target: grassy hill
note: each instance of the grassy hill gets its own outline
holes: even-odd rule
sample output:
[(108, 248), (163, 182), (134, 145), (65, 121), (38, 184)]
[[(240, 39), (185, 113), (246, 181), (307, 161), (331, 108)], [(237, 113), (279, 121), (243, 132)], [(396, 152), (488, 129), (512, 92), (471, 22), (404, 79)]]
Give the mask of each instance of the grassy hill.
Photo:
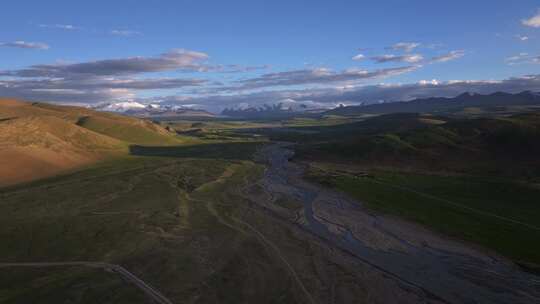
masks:
[(9, 99), (0, 99), (0, 186), (8, 185), (50, 176), (92, 164), (109, 158), (129, 154), (129, 144), (150, 145), (181, 143), (180, 140), (158, 125), (148, 121), (106, 113), (102, 113), (79, 107), (61, 106), (39, 103), (30, 103)]
[(540, 113), (529, 113), (497, 118), (478, 118), (470, 119), (412, 113), (397, 113), (378, 116), (358, 122), (331, 126), (322, 126), (289, 128), (283, 132), (278, 129), (260, 130), (273, 139), (297, 142), (297, 157), (305, 159), (323, 160), (341, 163), (353, 163), (371, 168), (390, 167), (394, 169), (434, 172), (450, 172), (494, 176), (517, 177), (521, 179), (540, 179), (540, 162), (537, 156), (540, 151)]
[(122, 117), (102, 115), (89, 115), (81, 117), (77, 122), (77, 125), (101, 134), (130, 143), (134, 143), (146, 145), (176, 144), (181, 143), (179, 139), (172, 137), (170, 133), (161, 127), (149, 121), (126, 117)]

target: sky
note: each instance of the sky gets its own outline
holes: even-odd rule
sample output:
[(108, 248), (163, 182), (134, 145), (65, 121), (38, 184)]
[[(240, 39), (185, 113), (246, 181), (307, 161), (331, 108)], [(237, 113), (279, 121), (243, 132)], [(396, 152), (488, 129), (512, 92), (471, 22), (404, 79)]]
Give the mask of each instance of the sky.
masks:
[(540, 4), (537, 0), (417, 1), (317, 1), (246, 0), (216, 1), (203, 0), (33, 1), (20, 0), (3, 2), (0, 23), (0, 96), (39, 101), (92, 106), (110, 103), (162, 104), (203, 109), (218, 112), (226, 108), (242, 108), (282, 103), (287, 107), (331, 108), (340, 105), (394, 101), (433, 96), (454, 96), (464, 92), (488, 93), (498, 91), (518, 92), (525, 90), (540, 91)]

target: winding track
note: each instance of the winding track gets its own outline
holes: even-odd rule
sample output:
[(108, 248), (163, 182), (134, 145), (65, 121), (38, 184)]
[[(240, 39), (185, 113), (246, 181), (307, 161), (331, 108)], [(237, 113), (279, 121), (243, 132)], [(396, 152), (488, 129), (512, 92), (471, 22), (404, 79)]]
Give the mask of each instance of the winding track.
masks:
[(119, 265), (111, 264), (100, 262), (78, 261), (74, 261), (72, 262), (60, 262), (38, 263), (0, 263), (0, 268), (13, 267), (51, 267), (74, 266), (78, 266), (98, 268), (108, 271), (112, 271), (118, 274), (141, 290), (156, 303), (161, 304), (174, 304), (157, 290), (130, 272), (126, 269)]
[[(305, 286), (293, 266), (288, 261), (279, 248), (262, 233), (250, 224), (236, 217), (230, 217), (231, 221), (248, 228), (251, 232), (262, 245), (271, 249), (279, 260), (283, 263), (285, 267), (311, 304), (315, 304), (317, 303), (312, 295)], [(232, 229), (242, 234), (248, 234), (248, 231), (230, 223), (219, 213), (215, 207), (213, 202), (196, 199), (188, 195), (188, 199), (192, 201), (204, 204), (209, 212), (223, 225)], [(234, 172), (234, 168), (230, 168), (231, 171), (228, 170), (217, 180), (210, 183), (218, 183), (222, 182), (224, 178), (230, 177)], [(248, 180), (244, 177), (242, 190), (240, 188), (240, 195), (249, 185)]]

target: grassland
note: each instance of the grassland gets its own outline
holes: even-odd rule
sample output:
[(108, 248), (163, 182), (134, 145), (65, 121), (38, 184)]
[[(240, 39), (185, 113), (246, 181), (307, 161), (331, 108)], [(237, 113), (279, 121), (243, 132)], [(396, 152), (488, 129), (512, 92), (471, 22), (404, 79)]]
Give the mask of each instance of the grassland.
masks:
[[(260, 142), (247, 136), (207, 139), (195, 136), (176, 135), (160, 125), (147, 121), (73, 107), (62, 107), (13, 101), (0, 104), (2, 117), (0, 128), (11, 144), (54, 151), (65, 163), (68, 152), (84, 155), (109, 150), (115, 152), (67, 170), (46, 170), (43, 176), (29, 163), (30, 178), (0, 189), (0, 206), (3, 210), (0, 216), (0, 262), (47, 262), (98, 261), (124, 266), (137, 276), (164, 293), (175, 302), (198, 299), (198, 303), (234, 303), (241, 298), (252, 302), (263, 293), (271, 301), (291, 301), (296, 297), (294, 283), (288, 280), (270, 288), (266, 281), (284, 275), (283, 267), (268, 253), (257, 238), (234, 226), (229, 216), (241, 218), (246, 206), (237, 189), (261, 173), (261, 168), (250, 160)], [(2, 268), (0, 275), (0, 303), (136, 303), (147, 302), (140, 291), (113, 273), (70, 266), (56, 266), (48, 269)], [(246, 276), (252, 279), (245, 283)]]
[[(405, 114), (385, 115), (347, 123), (340, 119), (318, 123), (312, 119), (294, 119), (283, 123), (281, 128), (256, 128), (257, 132), (276, 140), (284, 140), (297, 142), (295, 159), (313, 164), (324, 162), (327, 166), (316, 166), (317, 170), (312, 170), (309, 175), (316, 181), (347, 193), (365, 203), (371, 209), (414, 221), (448, 236), (474, 243), (507, 256), (519, 263), (537, 269), (540, 264), (540, 233), (538, 222), (540, 215), (540, 190), (537, 186), (540, 176), (536, 154), (539, 150), (539, 124), (538, 114), (533, 112), (493, 118), (455, 118), (432, 115)], [(357, 178), (346, 171), (368, 173), (371, 177)]]
[(540, 263), (540, 228), (537, 221), (540, 216), (540, 188), (503, 179), (487, 179), (483, 177), (457, 176), (439, 176), (407, 172), (372, 170), (367, 171), (367, 176), (359, 177), (341, 170), (337, 171), (329, 164), (325, 166), (318, 166), (311, 170), (309, 176), (312, 180), (344, 192), (364, 203), (369, 209), (414, 221), (448, 236), (477, 244), (507, 256), (517, 262), (536, 269)]
[[(93, 169), (3, 189), (0, 194), (1, 218), (0, 239), (2, 243), (0, 258), (3, 262), (103, 261), (122, 265), (152, 285), (157, 286), (175, 302), (181, 302), (187, 298), (204, 297), (209, 304), (222, 297), (221, 302), (226, 303), (250, 296), (250, 291), (265, 288), (261, 279), (268, 280), (283, 273), (268, 256), (257, 240), (246, 234), (230, 228), (214, 218), (219, 214), (232, 214), (243, 205), (237, 203), (240, 199), (231, 189), (260, 173), (260, 168), (245, 157), (258, 143), (223, 151), (222, 158), (214, 159), (215, 150), (198, 149), (163, 157), (132, 157), (98, 166)], [(59, 303), (65, 303), (72, 297), (77, 297), (77, 303), (137, 303), (140, 299), (139, 291), (121, 282), (111, 274), (61, 268), (51, 271), (8, 270), (0, 273), (0, 282), (7, 282), (14, 276), (15, 281), (0, 285), (0, 302), (5, 303), (52, 303), (64, 296)], [(286, 281), (276, 295), (274, 287), (266, 291), (269, 297), (276, 299), (291, 292), (291, 283)], [(220, 213), (212, 213), (208, 204), (214, 204)], [(246, 287), (231, 290), (229, 284)], [(28, 288), (37, 288), (37, 292), (28, 293)], [(252, 281), (244, 282), (246, 276), (253, 277)], [(224, 202), (229, 204), (225, 209)]]
[(370, 116), (348, 117), (333, 115), (326, 115), (318, 118), (304, 117), (297, 117), (281, 120), (277, 119), (259, 120), (243, 120), (225, 119), (203, 120), (162, 121), (163, 124), (181, 132), (187, 132), (198, 131), (203, 133), (222, 132), (235, 132), (235, 136), (239, 136), (237, 131), (245, 130), (262, 129), (273, 129), (287, 127), (305, 127), (328, 126), (332, 126), (354, 122)]
[[(299, 288), (299, 281), (290, 274), (295, 271), (283, 262), (285, 258), (267, 237), (271, 237), (286, 246), (288, 255), (301, 261), (305, 255), (305, 243), (293, 238), (264, 215), (255, 213), (241, 193), (242, 187), (262, 174), (263, 167), (250, 161), (260, 142), (240, 137), (225, 141), (205, 141), (195, 137), (180, 145), (132, 146), (130, 155), (104, 161), (83, 170), (8, 187), (0, 188), (0, 239), (3, 245), (0, 250), (0, 262), (42, 262), (97, 261), (121, 265), (149, 284), (156, 287), (173, 302), (222, 303), (254, 302), (265, 303), (304, 303), (307, 296)], [(44, 269), (12, 268), (0, 272), (0, 303), (144, 303), (148, 301), (140, 291), (114, 274), (96, 270), (64, 266)], [(264, 229), (265, 240), (261, 239), (254, 229)]]
[(147, 300), (143, 294), (124, 282), (115, 274), (95, 269), (79, 267), (61, 267), (52, 269), (46, 268), (21, 269), (9, 268), (3, 268), (0, 277), (0, 302), (5, 303), (143, 303)]
[[(327, 260), (325, 249), (295, 234), (264, 212), (252, 207), (253, 203), (243, 195), (243, 188), (261, 176), (264, 168), (250, 160), (261, 142), (240, 138), (230, 141), (204, 141), (194, 137), (190, 145), (170, 146), (136, 146), (131, 155), (95, 164), (87, 169), (0, 189), (0, 242), (0, 262), (42, 262), (97, 261), (120, 265), (161, 292), (174, 303), (311, 303), (312, 293), (319, 297), (331, 297), (344, 303), (368, 291), (363, 281), (351, 280), (350, 270)], [(0, 303), (146, 303), (147, 299), (136, 288), (113, 273), (71, 266), (58, 266), (51, 268), (3, 268), (0, 272)], [(335, 292), (324, 286), (338, 286)], [(330, 274), (318, 278), (321, 272)]]
[(384, 115), (349, 124), (330, 126), (315, 126), (298, 128), (304, 132), (311, 132), (309, 136), (298, 132), (282, 132), (272, 130), (265, 133), (271, 138), (297, 142), (295, 159), (310, 164), (313, 169), (309, 174), (313, 180), (347, 193), (363, 202), (371, 209), (411, 220), (454, 238), (468, 241), (507, 256), (519, 263), (533, 265), (537, 270), (540, 263), (540, 233), (538, 221), (540, 214), (540, 164), (537, 157), (540, 147), (540, 122), (538, 113), (526, 113), (502, 117), (458, 118), (431, 115), (403, 114)]
[(128, 143), (132, 143), (148, 145), (163, 145), (180, 144), (182, 141), (178, 138), (172, 136), (160, 127), (144, 120), (129, 120), (125, 122), (114, 117), (98, 117), (86, 116), (80, 118), (76, 124), (80, 126), (98, 133), (103, 134)]
[[(297, 159), (311, 164), (310, 179), (350, 194), (374, 210), (412, 220), (449, 236), (475, 243), (503, 254), (532, 269), (540, 263), (540, 232), (538, 226), (540, 189), (535, 184), (537, 177), (534, 160), (538, 122), (534, 115), (467, 121), (428, 115), (400, 115), (365, 118), (327, 117), (321, 120), (307, 118), (265, 122), (217, 121), (164, 122), (157, 123), (76, 108), (33, 104), (31, 120), (56, 122), (64, 128), (31, 129), (20, 138), (36, 142), (46, 133), (44, 147), (69, 147), (74, 152), (111, 149), (116, 154), (68, 171), (0, 189), (0, 262), (41, 262), (98, 261), (121, 265), (163, 293), (174, 302), (215, 303), (309, 303), (313, 293), (347, 303), (373, 286), (357, 287), (365, 283), (352, 279), (350, 271), (323, 257), (321, 245), (295, 233), (263, 210), (255, 208), (243, 192), (244, 187), (258, 178), (265, 169), (251, 159), (264, 140), (256, 132), (278, 140), (296, 141)], [(140, 291), (114, 274), (95, 269), (68, 266), (51, 269), (1, 269), (0, 274), (0, 303), (139, 303), (147, 301)], [(15, 101), (0, 117), (0, 128), (23, 121), (29, 110)], [(302, 206), (297, 202), (278, 198), (275, 204), (293, 213)], [(493, 164), (510, 164), (509, 159), (515, 163), (509, 170), (494, 170)], [(486, 162), (475, 163), (474, 171), (462, 166), (487, 155)], [(507, 147), (520, 155), (501, 156)], [(356, 177), (357, 172), (369, 173), (369, 177)], [(522, 167), (528, 167), (528, 175), (523, 175)]]

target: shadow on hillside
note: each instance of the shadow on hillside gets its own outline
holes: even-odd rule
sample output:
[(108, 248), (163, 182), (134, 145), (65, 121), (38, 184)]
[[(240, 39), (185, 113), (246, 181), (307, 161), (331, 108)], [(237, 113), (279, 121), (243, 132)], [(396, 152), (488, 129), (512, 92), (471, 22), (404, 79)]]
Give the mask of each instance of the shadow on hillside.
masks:
[(7, 117), (5, 118), (0, 118), (0, 122), (2, 122), (14, 120), (18, 118), (19, 117)]
[(257, 148), (262, 143), (252, 142), (238, 142), (234, 143), (227, 143), (205, 144), (186, 146), (149, 146), (131, 145), (129, 148), (131, 155), (143, 156), (162, 157), (191, 158), (204, 158), (219, 159), (242, 160), (251, 160)]

